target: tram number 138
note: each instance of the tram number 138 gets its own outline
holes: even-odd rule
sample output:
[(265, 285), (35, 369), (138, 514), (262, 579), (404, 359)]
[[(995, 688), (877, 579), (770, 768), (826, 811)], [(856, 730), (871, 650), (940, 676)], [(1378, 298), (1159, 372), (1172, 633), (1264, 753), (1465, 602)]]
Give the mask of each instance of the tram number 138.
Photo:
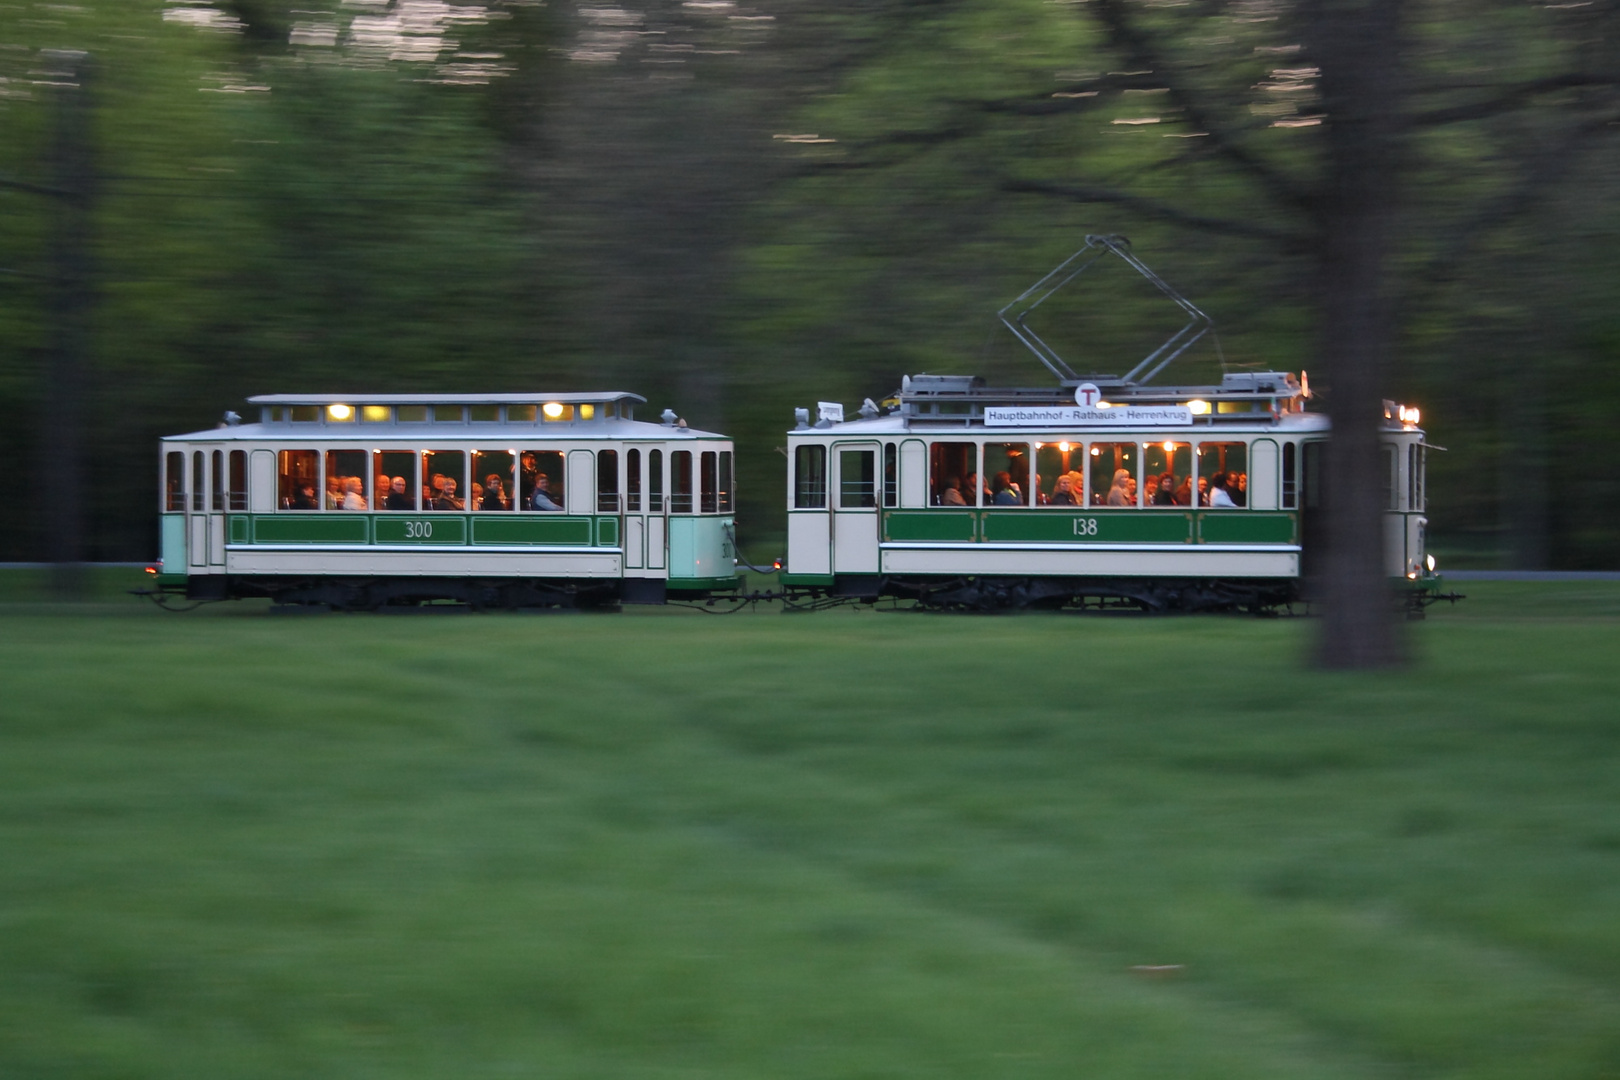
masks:
[(404, 521), (406, 539), (422, 538), (421, 539), (431, 538), (433, 531), (432, 521)]
[(1073, 532), (1075, 536), (1096, 536), (1098, 532), (1098, 519), (1093, 517), (1078, 517), (1073, 519)]

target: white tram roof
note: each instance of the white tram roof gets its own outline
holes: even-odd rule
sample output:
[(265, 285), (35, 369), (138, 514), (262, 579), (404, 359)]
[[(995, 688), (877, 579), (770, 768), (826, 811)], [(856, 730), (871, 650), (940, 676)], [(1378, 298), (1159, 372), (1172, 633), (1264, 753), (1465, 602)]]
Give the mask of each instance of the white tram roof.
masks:
[(602, 392), (537, 394), (533, 393), (460, 394), (295, 394), (274, 394), (251, 396), (247, 400), (250, 405), (320, 405), (345, 404), (352, 405), (373, 404), (377, 405), (494, 404), (602, 404), (626, 401), (645, 403), (647, 398), (629, 392), (612, 391)]

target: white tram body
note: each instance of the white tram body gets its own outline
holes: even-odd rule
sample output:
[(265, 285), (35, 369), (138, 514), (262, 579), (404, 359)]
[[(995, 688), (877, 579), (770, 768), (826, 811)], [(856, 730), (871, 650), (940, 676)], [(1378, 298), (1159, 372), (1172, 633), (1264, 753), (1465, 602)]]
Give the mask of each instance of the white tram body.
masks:
[(666, 410), (663, 424), (634, 420), (635, 394), (269, 395), (249, 399), (260, 419), (163, 439), (161, 449), (162, 507), (160, 585), (199, 598), (267, 595), (285, 602), (367, 607), (441, 599), (518, 607), (576, 603), (661, 602), (667, 595), (698, 596), (735, 587), (733, 443), (723, 435), (688, 428)]
[[(822, 403), (816, 421), (801, 409), (798, 427), (788, 433), (788, 541), (782, 581), (789, 589), (829, 596), (909, 596), (943, 606), (985, 608), (1121, 601), (1156, 609), (1272, 606), (1295, 599), (1319, 530), (1323, 448), (1329, 436), (1328, 419), (1305, 409), (1308, 393), (1290, 373), (1228, 374), (1219, 386), (1157, 387), (1121, 383), (1049, 389), (994, 389), (969, 376), (909, 376), (884, 410), (867, 403), (859, 419), (844, 420), (841, 406)], [(1424, 436), (1414, 410), (1399, 409), (1382, 431), (1389, 474), (1384, 561), (1391, 578), (1430, 579), (1424, 544)], [(1233, 505), (1198, 491), (1219, 474)], [(1155, 491), (1165, 481), (1175, 489), (1167, 499)]]

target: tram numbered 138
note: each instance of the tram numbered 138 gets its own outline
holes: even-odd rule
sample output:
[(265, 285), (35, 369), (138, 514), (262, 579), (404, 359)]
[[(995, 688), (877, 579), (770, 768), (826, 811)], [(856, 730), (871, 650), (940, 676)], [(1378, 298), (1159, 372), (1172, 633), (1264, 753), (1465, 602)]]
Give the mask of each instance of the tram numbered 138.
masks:
[(449, 599), (479, 607), (575, 607), (699, 598), (737, 588), (734, 539), (733, 443), (723, 435), (688, 428), (667, 409), (661, 423), (636, 421), (633, 408), (646, 399), (630, 393), (466, 395), (268, 395), (248, 399), (259, 410), (258, 422), (244, 423), (232, 413), (219, 428), (165, 438), (161, 445), (161, 554), (158, 589), (200, 600), (266, 596), (278, 602), (363, 610)]

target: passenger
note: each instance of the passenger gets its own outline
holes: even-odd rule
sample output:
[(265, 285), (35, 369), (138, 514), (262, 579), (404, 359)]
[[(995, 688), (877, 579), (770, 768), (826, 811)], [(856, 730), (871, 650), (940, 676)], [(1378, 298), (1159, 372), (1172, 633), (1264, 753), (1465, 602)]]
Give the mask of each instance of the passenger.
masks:
[[(965, 481), (965, 486), (961, 489), (966, 505), (979, 505), (988, 501), (989, 493), (981, 490), (982, 486), (977, 473), (969, 473)], [(965, 497), (973, 495), (973, 499), (969, 500)]]
[(1247, 473), (1236, 473), (1235, 478), (1235, 485), (1229, 483), (1229, 494), (1238, 507), (1246, 506)]
[(961, 492), (961, 478), (952, 476), (947, 480), (945, 488), (940, 497), (940, 505), (951, 506), (965, 506), (966, 502)]
[(436, 498), (434, 508), (442, 510), (465, 510), (465, 503), (457, 494), (458, 481), (454, 477), (444, 476), (440, 496)]
[(1157, 505), (1157, 498), (1159, 486), (1159, 476), (1150, 474), (1147, 479), (1145, 488), (1143, 494), (1143, 501), (1145, 505)]
[(1203, 506), (1209, 506), (1209, 478), (1201, 476), (1198, 481), (1197, 489), (1198, 491), (1198, 505)]
[(407, 511), (416, 509), (408, 493), (408, 485), (405, 476), (395, 476), (391, 481), (384, 508), (390, 511)]
[(482, 485), (475, 481), (471, 484), (469, 504), (470, 508), (477, 510), (483, 508), (483, 503), (484, 489)]
[(1193, 497), (1191, 476), (1183, 479), (1176, 489), (1175, 496), (1175, 505), (1182, 506), (1191, 506)]
[(1127, 506), (1134, 505), (1134, 501), (1131, 497), (1129, 487), (1130, 475), (1127, 469), (1118, 469), (1114, 475), (1113, 481), (1106, 500), (1106, 506)]
[(364, 495), (364, 485), (362, 479), (356, 475), (344, 479), (344, 493), (342, 505), (342, 509), (363, 511), (368, 509), (367, 501)]
[(993, 483), (994, 492), (991, 499), (992, 505), (1023, 505), (1024, 501), (1017, 485), (1013, 482), (1009, 472), (1003, 471), (996, 474)]
[(509, 504), (505, 495), (502, 479), (500, 475), (492, 473), (485, 477), (484, 492), (479, 504), (480, 508), (484, 510), (504, 510), (509, 509)]
[(1130, 477), (1127, 482), (1127, 492), (1129, 501), (1129, 505), (1133, 506), (1137, 505), (1137, 498), (1138, 486), (1135, 477)]
[(1155, 505), (1164, 506), (1173, 506), (1176, 501), (1176, 484), (1174, 474), (1170, 472), (1166, 472), (1159, 477), (1158, 490), (1157, 494), (1153, 501)]
[(1236, 504), (1228, 492), (1228, 474), (1218, 472), (1209, 481), (1208, 501), (1207, 505), (1213, 508), (1235, 508)]
[(329, 510), (341, 509), (344, 500), (345, 490), (344, 478), (335, 474), (328, 474), (326, 479), (325, 508)]
[(1054, 485), (1054, 490), (1050, 499), (1050, 504), (1063, 505), (1078, 505), (1078, 500), (1073, 489), (1073, 482), (1070, 474), (1063, 474), (1058, 477)]
[(545, 473), (538, 473), (535, 479), (535, 488), (531, 503), (532, 509), (540, 511), (561, 511), (564, 507), (554, 500), (550, 491), (549, 478)]
[(521, 505), (530, 505), (535, 487), (538, 470), (536, 457), (533, 452), (524, 452), (520, 458), (520, 491)]
[(428, 496), (427, 501), (435, 504), (444, 498), (444, 490), (445, 476), (441, 473), (436, 472), (431, 475), (430, 485), (432, 493)]
[(316, 493), (314, 480), (303, 480), (296, 484), (288, 508), (295, 510), (317, 510), (321, 507)]

